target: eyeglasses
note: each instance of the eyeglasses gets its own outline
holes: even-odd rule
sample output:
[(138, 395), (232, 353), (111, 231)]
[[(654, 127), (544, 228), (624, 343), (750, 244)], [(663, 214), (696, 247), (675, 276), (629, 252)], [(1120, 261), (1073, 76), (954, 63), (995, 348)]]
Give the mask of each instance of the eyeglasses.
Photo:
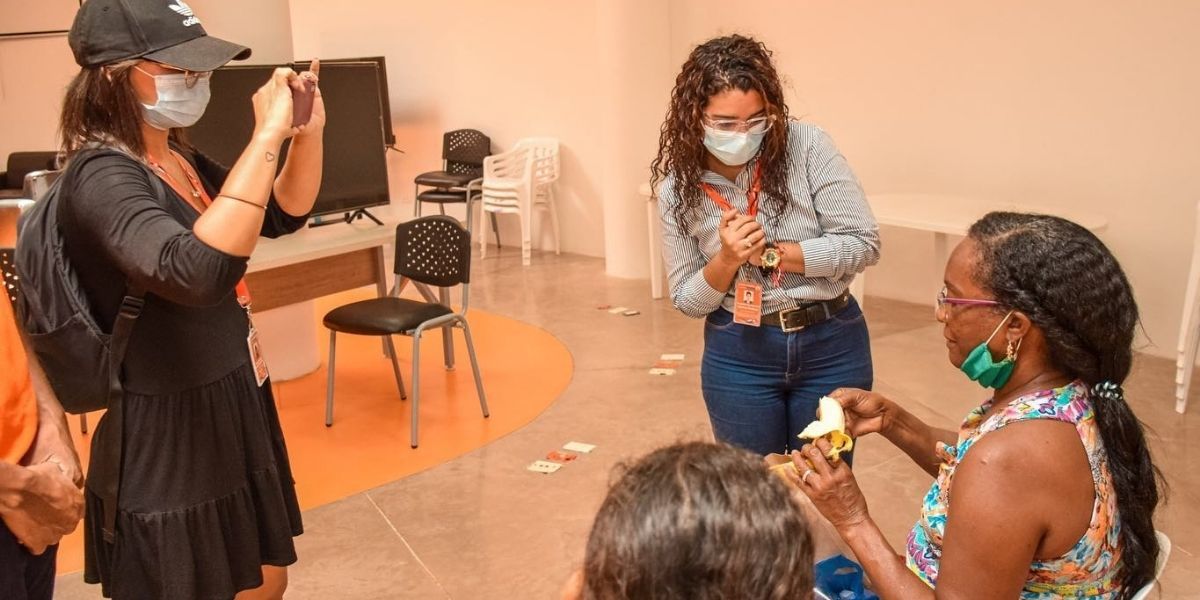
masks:
[(775, 115), (768, 115), (752, 118), (744, 121), (735, 119), (713, 119), (705, 115), (704, 120), (706, 125), (711, 128), (718, 131), (730, 133), (736, 132), (755, 133), (753, 134), (764, 133), (770, 129), (775, 119)]
[(947, 305), (974, 306), (1001, 306), (999, 302), (992, 300), (959, 298), (947, 296), (947, 290), (944, 286), (938, 293), (935, 300), (935, 318), (940, 321), (948, 317)]
[[(157, 75), (170, 75), (183, 74), (185, 84), (188, 89), (192, 88), (201, 80), (207, 80), (212, 76), (212, 71), (195, 72), (177, 68), (160, 63), (152, 63), (168, 71), (167, 73), (160, 73)], [(151, 77), (156, 75), (145, 70), (138, 66), (134, 66), (134, 68)]]

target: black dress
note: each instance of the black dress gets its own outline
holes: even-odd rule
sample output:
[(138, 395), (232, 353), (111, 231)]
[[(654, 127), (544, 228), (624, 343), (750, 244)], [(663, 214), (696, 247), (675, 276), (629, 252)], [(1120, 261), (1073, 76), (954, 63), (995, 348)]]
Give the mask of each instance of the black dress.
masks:
[[(123, 439), (113, 439), (117, 430), (103, 418), (93, 433), (91, 470), (107, 468), (96, 459), (106, 445), (123, 443), (116, 529), (112, 544), (102, 537), (103, 502), (95, 490), (88, 489), (85, 523), (85, 581), (102, 584), (104, 596), (121, 599), (226, 599), (262, 584), (261, 565), (287, 566), (297, 560), (292, 537), (302, 533), (301, 517), (285, 445), (269, 383), (257, 386), (247, 348), (248, 316), (235, 297), (235, 287), (246, 271), (247, 259), (222, 253), (197, 239), (190, 231), (199, 214), (165, 184), (166, 198), (157, 198), (148, 172), (128, 156), (108, 151), (83, 151), (74, 157), (61, 184), (62, 225), (67, 257), (78, 273), (99, 324), (112, 324), (129, 281), (148, 289), (145, 306), (133, 329), (124, 364)], [(272, 200), (261, 233), (269, 238), (293, 232), (304, 224), (305, 218), (289, 216)], [(187, 154), (211, 196), (215, 196), (229, 171), (200, 154)]]

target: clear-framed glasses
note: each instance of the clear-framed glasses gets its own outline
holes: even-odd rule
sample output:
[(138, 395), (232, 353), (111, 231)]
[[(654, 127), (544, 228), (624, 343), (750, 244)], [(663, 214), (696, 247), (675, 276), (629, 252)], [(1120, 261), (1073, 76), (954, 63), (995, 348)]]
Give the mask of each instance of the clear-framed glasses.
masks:
[(944, 286), (938, 293), (935, 300), (935, 319), (942, 320), (948, 316), (947, 306), (1001, 306), (999, 302), (992, 300), (959, 298), (947, 296), (947, 290)]
[(766, 115), (759, 117), (755, 117), (744, 121), (736, 119), (713, 119), (707, 116), (704, 117), (705, 125), (715, 130), (728, 133), (733, 133), (740, 132), (757, 134), (767, 132), (771, 127), (775, 119), (774, 115)]
[[(167, 65), (159, 63), (153, 63), (159, 67), (167, 70), (167, 73), (161, 73), (158, 75), (174, 75), (183, 74), (186, 87), (190, 89), (194, 87), (199, 81), (211, 79), (212, 71), (207, 71), (197, 72), (180, 69)], [(147, 71), (136, 65), (134, 68), (151, 77), (156, 75)]]

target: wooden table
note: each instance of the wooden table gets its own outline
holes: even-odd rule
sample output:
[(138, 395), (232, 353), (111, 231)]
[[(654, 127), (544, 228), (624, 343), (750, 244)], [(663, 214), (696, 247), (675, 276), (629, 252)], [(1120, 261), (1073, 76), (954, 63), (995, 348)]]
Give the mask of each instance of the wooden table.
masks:
[(260, 240), (249, 262), (246, 279), (253, 295), (253, 307), (258, 313), (306, 301), (342, 291), (374, 284), (381, 296), (387, 293), (387, 268), (385, 251), (394, 243), (396, 225), (404, 220), (394, 213), (380, 219), (386, 223), (382, 226), (369, 221), (331, 225), (319, 228), (306, 228), (282, 238)]

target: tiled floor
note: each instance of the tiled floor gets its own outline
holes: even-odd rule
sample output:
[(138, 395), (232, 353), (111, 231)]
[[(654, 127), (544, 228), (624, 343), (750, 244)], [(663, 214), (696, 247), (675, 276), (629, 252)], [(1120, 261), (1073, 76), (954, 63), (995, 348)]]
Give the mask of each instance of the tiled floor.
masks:
[[(700, 324), (674, 311), (667, 300), (650, 301), (647, 282), (605, 278), (601, 259), (536, 254), (531, 267), (521, 268), (519, 254), (508, 248), (498, 257), (476, 262), (472, 301), (476, 306), (540, 326), (557, 336), (573, 353), (577, 372), (562, 398), (529, 426), (456, 460), (304, 514), (307, 532), (297, 540), (300, 560), (290, 571), (289, 599), (556, 598), (561, 585), (582, 559), (587, 532), (615, 464), (678, 439), (708, 439), (710, 435), (699, 391)], [(1169, 534), (1175, 545), (1164, 578), (1164, 598), (1196, 598), (1200, 545), (1200, 419), (1200, 400), (1193, 399), (1194, 412), (1185, 417), (1173, 413), (1173, 365), (1161, 359), (1141, 359), (1126, 390), (1132, 404), (1151, 429), (1154, 452), (1172, 487), (1169, 503), (1159, 512), (1159, 528)], [(930, 308), (869, 297), (866, 309), (872, 333), (877, 388), (929, 421), (951, 428), (984, 395), (947, 363), (940, 331)], [(900, 542), (915, 519), (918, 503), (930, 483), (926, 475), (880, 438), (865, 438), (856, 455), (856, 471), (876, 519), (895, 545)], [(524, 466), (571, 439), (599, 445), (597, 450), (548, 477), (527, 472)], [(651, 377), (646, 372), (659, 353), (686, 353), (686, 362), (674, 377)], [(98, 589), (83, 585), (77, 573), (60, 576), (58, 598), (99, 598)], [(600, 304), (624, 305), (642, 311), (638, 317), (615, 316), (594, 308)]]

